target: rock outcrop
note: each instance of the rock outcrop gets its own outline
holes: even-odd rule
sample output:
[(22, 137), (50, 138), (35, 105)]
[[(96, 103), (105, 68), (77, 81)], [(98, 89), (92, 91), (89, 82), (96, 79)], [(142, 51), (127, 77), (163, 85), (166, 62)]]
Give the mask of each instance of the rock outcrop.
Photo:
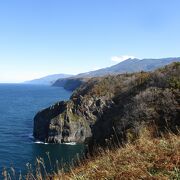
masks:
[(180, 126), (180, 63), (175, 63), (150, 73), (144, 72), (112, 76), (108, 76), (100, 78), (92, 78), (74, 92), (69, 101), (65, 102), (60, 102), (40, 112), (35, 116), (34, 123), (34, 137), (42, 141), (60, 143), (76, 141), (74, 142), (83, 142), (88, 139), (89, 147), (93, 148), (95, 144), (103, 146), (107, 144), (109, 140), (119, 144), (127, 140), (130, 135), (132, 139), (136, 138), (141, 130), (142, 126), (146, 125), (153, 128), (153, 133), (157, 135), (169, 131), (177, 133)]
[(85, 141), (85, 139), (92, 136), (91, 128), (99, 117), (103, 114), (103, 109), (108, 107), (112, 105), (112, 102), (103, 98), (89, 98), (88, 101), (83, 98), (85, 97), (79, 96), (78, 98), (74, 97), (70, 100), (66, 102), (59, 102), (52, 106), (39, 112), (34, 119), (34, 137), (39, 140), (44, 142), (55, 143), (59, 143), (76, 142), (80, 143)]

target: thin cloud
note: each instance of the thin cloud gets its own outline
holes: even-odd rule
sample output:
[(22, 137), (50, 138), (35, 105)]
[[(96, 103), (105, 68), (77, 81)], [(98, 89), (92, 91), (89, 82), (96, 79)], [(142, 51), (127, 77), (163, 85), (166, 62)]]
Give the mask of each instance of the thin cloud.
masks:
[(128, 59), (134, 59), (135, 57), (134, 56), (124, 55), (122, 56), (113, 56), (111, 59), (112, 61), (117, 62), (122, 62)]

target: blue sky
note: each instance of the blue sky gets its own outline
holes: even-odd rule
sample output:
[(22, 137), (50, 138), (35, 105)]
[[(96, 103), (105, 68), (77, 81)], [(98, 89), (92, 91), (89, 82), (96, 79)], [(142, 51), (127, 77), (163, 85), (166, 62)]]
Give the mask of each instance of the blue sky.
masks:
[(114, 64), (121, 60), (121, 55), (134, 56), (140, 58), (146, 58), (150, 57), (155, 58), (180, 56), (180, 0), (51, 0), (0, 0), (0, 82), (18, 82), (39, 77), (50, 74), (59, 73), (69, 73), (74, 74), (109, 66)]

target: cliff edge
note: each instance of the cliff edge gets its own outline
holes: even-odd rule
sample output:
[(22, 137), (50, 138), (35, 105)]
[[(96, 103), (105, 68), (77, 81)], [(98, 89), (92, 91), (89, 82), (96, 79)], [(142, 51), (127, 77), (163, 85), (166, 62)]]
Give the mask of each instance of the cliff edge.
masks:
[(169, 131), (177, 133), (180, 126), (180, 63), (174, 63), (152, 72), (143, 72), (110, 76), (89, 79), (86, 83), (82, 84), (72, 95), (69, 101), (63, 102), (59, 102), (52, 106), (37, 113), (34, 119), (34, 137), (39, 140), (52, 143), (79, 142), (85, 142), (87, 139), (90, 146), (91, 147), (98, 144), (102, 146), (108, 144), (108, 139), (118, 144), (125, 141), (129, 138), (136, 138), (141, 130), (141, 127), (145, 126), (152, 127), (152, 133), (156, 135)]

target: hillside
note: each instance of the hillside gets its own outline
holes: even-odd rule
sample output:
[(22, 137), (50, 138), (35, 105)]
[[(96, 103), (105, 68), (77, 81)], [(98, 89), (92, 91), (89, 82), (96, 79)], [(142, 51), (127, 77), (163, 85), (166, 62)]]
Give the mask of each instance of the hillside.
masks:
[(41, 78), (28, 81), (27, 81), (23, 83), (28, 84), (43, 85), (52, 85), (56, 80), (61, 79), (68, 78), (74, 75), (62, 74), (55, 74), (53, 75), (46, 76)]
[(55, 86), (63, 87), (67, 90), (69, 90), (73, 91), (85, 82), (90, 78), (95, 77), (100, 77), (110, 75), (114, 75), (126, 73), (130, 73), (143, 71), (147, 72), (152, 71), (156, 69), (164, 66), (169, 64), (173, 62), (179, 62), (180, 60), (180, 58), (164, 58), (160, 59), (128, 59), (122, 62), (110, 67), (93, 71), (80, 74), (77, 75), (70, 78), (60, 79), (59, 79), (52, 85)]
[(94, 78), (91, 79), (74, 92), (69, 101), (65, 101), (59, 102), (52, 106), (37, 113), (34, 119), (34, 137), (39, 140), (47, 142), (59, 143), (70, 142), (88, 142), (90, 152), (93, 152), (95, 145), (106, 146), (109, 139), (115, 143), (121, 143), (126, 142), (128, 133), (131, 133), (132, 138), (137, 138), (142, 126), (152, 126), (154, 135), (158, 136), (169, 131), (177, 133), (180, 126), (180, 77), (180, 63), (174, 63), (163, 68), (161, 68), (153, 72), (144, 72)]

